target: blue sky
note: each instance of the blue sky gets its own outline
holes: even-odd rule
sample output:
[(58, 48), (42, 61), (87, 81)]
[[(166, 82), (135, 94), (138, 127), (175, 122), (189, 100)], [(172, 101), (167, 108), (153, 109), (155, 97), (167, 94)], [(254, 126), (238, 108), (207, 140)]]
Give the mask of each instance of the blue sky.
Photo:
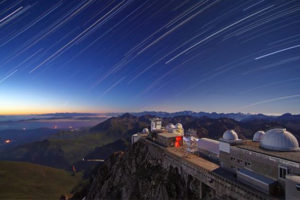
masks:
[(173, 111), (186, 110), (215, 112), (243, 112), (276, 114), (288, 112), (300, 114), (300, 3), (296, 1), (241, 1), (232, 0), (226, 1), (214, 1), (150, 0), (146, 1), (124, 0), (106, 1), (86, 0), (76, 1), (58, 0), (54, 1), (40, 0), (7, 1), (3, 0), (0, 5), (0, 114), (60, 112), (115, 112), (152, 110)]

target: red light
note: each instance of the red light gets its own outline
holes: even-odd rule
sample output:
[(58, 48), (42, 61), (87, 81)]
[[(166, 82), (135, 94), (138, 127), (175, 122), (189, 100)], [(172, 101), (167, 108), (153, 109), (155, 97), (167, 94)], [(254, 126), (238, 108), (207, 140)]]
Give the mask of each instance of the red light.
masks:
[(182, 139), (182, 137), (181, 136), (177, 136), (176, 139), (175, 143), (175, 147), (180, 147), (180, 142)]

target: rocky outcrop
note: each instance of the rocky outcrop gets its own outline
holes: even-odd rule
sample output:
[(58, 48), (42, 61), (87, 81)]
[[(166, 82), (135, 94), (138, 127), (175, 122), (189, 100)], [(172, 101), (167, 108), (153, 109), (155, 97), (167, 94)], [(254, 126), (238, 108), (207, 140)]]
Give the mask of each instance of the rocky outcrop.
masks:
[[(163, 153), (157, 157), (157, 152), (153, 152), (148, 145), (138, 142), (129, 148), (128, 152), (118, 152), (113, 154), (98, 170), (87, 193), (86, 199), (155, 199), (155, 200), (162, 199), (199, 199), (204, 194), (201, 194), (201, 182), (183, 171), (169, 164), (166, 166), (163, 160)], [(210, 188), (205, 188), (205, 199), (211, 199), (213, 196), (213, 192), (208, 190)]]

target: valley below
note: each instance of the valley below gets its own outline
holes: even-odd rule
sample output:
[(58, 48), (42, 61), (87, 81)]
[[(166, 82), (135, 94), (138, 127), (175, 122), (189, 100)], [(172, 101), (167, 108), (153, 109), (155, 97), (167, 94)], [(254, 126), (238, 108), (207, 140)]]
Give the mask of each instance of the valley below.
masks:
[[(36, 133), (32, 133), (40, 136), (32, 140), (5, 148), (1, 148), (0, 155), (1, 164), (7, 169), (0, 170), (6, 182), (15, 184), (6, 186), (20, 192), (16, 194), (25, 199), (40, 199), (45, 189), (42, 187), (34, 187), (36, 190), (30, 193), (34, 196), (27, 196), (26, 189), (22, 189), (17, 185), (28, 187), (22, 181), (28, 182), (33, 181), (36, 177), (39, 181), (48, 176), (55, 177), (55, 180), (63, 184), (67, 182), (68, 187), (59, 187), (55, 193), (67, 198), (80, 199), (87, 197), (92, 200), (94, 195), (98, 195), (100, 199), (121, 199), (120, 192), (124, 184), (134, 183), (141, 179), (145, 180), (136, 187), (128, 189), (132, 198), (139, 199), (164, 199), (168, 197), (180, 198), (185, 195), (198, 196), (188, 189), (182, 193), (175, 192), (184, 185), (179, 175), (176, 171), (166, 171), (147, 164), (148, 161), (136, 161), (138, 166), (130, 166), (131, 161), (126, 159), (135, 159), (133, 154), (130, 154), (130, 158), (122, 153), (131, 148), (131, 136), (144, 128), (149, 126), (149, 121), (154, 115), (145, 115), (139, 116), (131, 114), (124, 114), (118, 117), (112, 117), (92, 127), (78, 130), (56, 130), (52, 132), (43, 134), (44, 129), (35, 129), (43, 135)], [(296, 125), (300, 123), (297, 118), (293, 120), (248, 119), (244, 121), (239, 121), (229, 118), (221, 118), (198, 117), (186, 115), (182, 116), (163, 117), (164, 123), (182, 123), (186, 129), (194, 129), (199, 137), (206, 137), (216, 139), (220, 138), (225, 130), (232, 129), (239, 133), (239, 137), (243, 139), (251, 138), (256, 130), (266, 130), (278, 127), (285, 127), (290, 131), (294, 133), (298, 140), (300, 139), (300, 128)], [(117, 167), (130, 169), (140, 168), (141, 172), (125, 179), (119, 183), (116, 179), (121, 173)], [(33, 170), (32, 174), (25, 175), (19, 172), (31, 165), (41, 168), (45, 167), (45, 169), (37, 170)], [(96, 193), (103, 190), (103, 183), (107, 184), (113, 182), (114, 186), (102, 194)], [(150, 187), (152, 183), (158, 184), (148, 193), (142, 194), (139, 190)], [(15, 181), (16, 177), (6, 175), (14, 172), (21, 174), (16, 175), (20, 181)], [(9, 199), (12, 193), (3, 193)], [(49, 181), (49, 185), (58, 185)], [(48, 199), (58, 199), (52, 196)], [(15, 167), (7, 167), (12, 164)], [(50, 171), (47, 175), (44, 171)], [(50, 175), (60, 173), (62, 175)], [(163, 186), (168, 184), (170, 188)], [(188, 187), (196, 187), (194, 184)], [(122, 166), (126, 164), (127, 162), (129, 166)]]

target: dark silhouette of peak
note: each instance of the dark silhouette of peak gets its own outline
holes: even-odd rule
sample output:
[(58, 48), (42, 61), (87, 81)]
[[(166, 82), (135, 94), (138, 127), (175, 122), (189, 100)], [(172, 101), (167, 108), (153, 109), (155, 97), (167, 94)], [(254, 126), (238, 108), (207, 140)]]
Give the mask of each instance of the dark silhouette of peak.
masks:
[(120, 118), (135, 118), (135, 116), (129, 113), (126, 113), (122, 115), (121, 114)]
[(285, 113), (280, 117), (287, 116), (292, 116), (292, 114), (290, 113)]
[(295, 120), (299, 121), (300, 119), (300, 115), (293, 115), (290, 113), (286, 113), (278, 117), (278, 120), (291, 121), (297, 121)]

